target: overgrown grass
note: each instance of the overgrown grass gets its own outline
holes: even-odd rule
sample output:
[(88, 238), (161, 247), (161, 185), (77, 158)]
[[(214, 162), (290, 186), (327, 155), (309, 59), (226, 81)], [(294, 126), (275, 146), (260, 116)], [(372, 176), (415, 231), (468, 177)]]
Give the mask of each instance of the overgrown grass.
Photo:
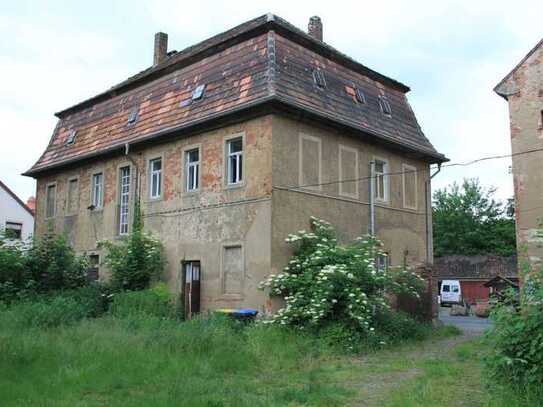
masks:
[(342, 405), (354, 392), (327, 380), (327, 372), (321, 368), (335, 358), (332, 352), (314, 339), (275, 327), (257, 326), (242, 329), (228, 322), (216, 319), (198, 320), (183, 323), (151, 317), (104, 318), (83, 321), (75, 325), (44, 330), (35, 328), (21, 329), (0, 315), (0, 372), (0, 399), (3, 405), (52, 405), (57, 406), (92, 405), (176, 405), (199, 406), (319, 405), (326, 406)]

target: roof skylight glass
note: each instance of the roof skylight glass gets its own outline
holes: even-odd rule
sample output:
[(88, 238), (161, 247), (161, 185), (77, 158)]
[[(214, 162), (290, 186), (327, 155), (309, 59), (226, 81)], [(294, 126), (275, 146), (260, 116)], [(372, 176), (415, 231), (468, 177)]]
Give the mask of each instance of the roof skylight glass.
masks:
[(314, 82), (317, 86), (321, 88), (325, 88), (326, 87), (326, 83), (325, 78), (323, 71), (317, 68), (313, 70), (313, 76)]
[(66, 144), (66, 145), (70, 145), (74, 144), (76, 139), (77, 133), (77, 132), (78, 131), (74, 130), (72, 131), (71, 131), (67, 139)]
[(138, 117), (139, 109), (136, 107), (131, 110), (129, 114), (128, 121), (127, 123), (130, 125), (130, 124), (134, 124), (137, 121)]
[(379, 103), (382, 113), (386, 115), (387, 116), (391, 116), (391, 107), (389, 102), (387, 98), (382, 96), (380, 96), (379, 99)]
[(356, 99), (359, 103), (364, 104), (366, 103), (366, 98), (364, 93), (362, 89), (360, 88), (356, 88), (355, 95)]
[(195, 101), (201, 99), (203, 96), (206, 85), (205, 84), (201, 84), (196, 87), (192, 93), (192, 100)]

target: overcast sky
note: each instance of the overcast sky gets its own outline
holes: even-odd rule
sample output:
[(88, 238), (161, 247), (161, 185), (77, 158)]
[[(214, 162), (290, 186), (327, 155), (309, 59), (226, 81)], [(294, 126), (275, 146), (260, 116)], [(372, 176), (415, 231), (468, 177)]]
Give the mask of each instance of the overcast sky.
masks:
[[(35, 193), (35, 180), (19, 175), (35, 162), (46, 147), (56, 122), (54, 113), (102, 91), (152, 64), (153, 34), (159, 30), (169, 33), (169, 48), (179, 50), (259, 15), (272, 12), (305, 30), (310, 16), (318, 15), (323, 19), (325, 41), (369, 67), (406, 84), (412, 89), (408, 96), (424, 132), (438, 150), (455, 162), (510, 152), (507, 103), (491, 90), (543, 36), (543, 2), (534, 0), (509, 2), (491, 1), (329, 1), (296, 2), (291, 0), (257, 1), (96, 1), (17, 1), (0, 4), (0, 178), (24, 200)], [(501, 159), (467, 167), (446, 169), (434, 179), (434, 190), (464, 177), (479, 177), (484, 185), (497, 187), (500, 199), (512, 196), (512, 181), (509, 173), (510, 159)]]

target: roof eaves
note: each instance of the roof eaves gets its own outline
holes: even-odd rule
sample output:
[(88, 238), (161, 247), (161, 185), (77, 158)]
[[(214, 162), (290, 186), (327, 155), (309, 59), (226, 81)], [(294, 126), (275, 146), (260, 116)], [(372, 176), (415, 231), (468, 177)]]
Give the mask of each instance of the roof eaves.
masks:
[(521, 60), (494, 88), (493, 89), (495, 93), (507, 100), (507, 97), (511, 95), (510, 93), (504, 92), (499, 89), (509, 80), (509, 79), (524, 63), (540, 46), (543, 46), (543, 37)]

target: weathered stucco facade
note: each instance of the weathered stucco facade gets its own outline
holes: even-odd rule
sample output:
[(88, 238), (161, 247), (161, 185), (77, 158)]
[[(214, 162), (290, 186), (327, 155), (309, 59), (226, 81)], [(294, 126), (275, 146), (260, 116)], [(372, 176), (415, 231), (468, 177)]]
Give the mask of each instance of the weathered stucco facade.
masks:
[[(416, 266), (431, 261), (431, 215), (427, 205), (430, 194), (430, 164), (446, 161), (423, 135), (405, 95), (409, 88), (352, 60), (316, 38), (307, 35), (276, 16), (265, 15), (180, 52), (165, 53), (164, 34), (157, 35), (154, 66), (102, 94), (58, 113), (60, 119), (47, 150), (27, 174), (37, 178), (37, 235), (43, 234), (52, 224), (57, 232), (64, 232), (77, 251), (103, 257), (96, 244), (101, 239), (117, 240), (123, 230), (123, 206), (130, 222), (136, 198), (141, 204), (145, 228), (163, 241), (168, 263), (165, 279), (173, 292), (181, 294), (183, 269), (187, 262), (199, 262), (200, 308), (249, 307), (272, 312), (276, 304), (257, 285), (271, 273), (280, 272), (292, 253), (285, 241), (287, 234), (309, 228), (311, 215), (324, 219), (335, 225), (341, 241), (346, 242), (370, 232), (370, 162), (378, 163), (379, 180), (375, 179), (375, 235), (383, 241), (392, 265)], [(191, 180), (187, 152), (197, 152), (198, 170)], [(108, 279), (108, 271), (101, 265), (100, 278)], [(195, 190), (186, 187), (190, 181), (199, 184)], [(243, 163), (233, 174), (231, 165)]]
[(508, 101), (509, 109), (512, 153), (512, 168), (514, 180), (517, 244), (520, 259), (528, 257), (531, 264), (536, 267), (541, 266), (543, 258), (543, 240), (539, 235), (541, 227), (543, 208), (543, 40), (527, 54), (528, 55), (496, 86), (495, 91)]

